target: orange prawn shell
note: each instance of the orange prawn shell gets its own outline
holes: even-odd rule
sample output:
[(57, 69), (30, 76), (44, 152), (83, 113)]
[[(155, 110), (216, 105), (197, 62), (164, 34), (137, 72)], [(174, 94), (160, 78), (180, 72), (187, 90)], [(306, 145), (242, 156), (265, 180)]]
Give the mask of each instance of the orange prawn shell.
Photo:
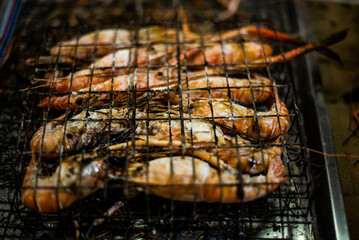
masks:
[[(204, 48), (204, 52), (200, 51), (196, 54), (194, 56), (190, 56), (188, 60), (188, 65), (204, 65), (205, 63), (212, 64), (224, 64), (224, 60), (226, 64), (232, 64), (250, 62), (263, 59), (272, 55), (272, 50), (270, 46), (266, 44), (262, 44), (253, 42), (246, 42), (242, 44), (238, 43), (226, 43), (222, 45), (220, 44), (211, 44)], [(206, 62), (204, 59), (205, 56)]]

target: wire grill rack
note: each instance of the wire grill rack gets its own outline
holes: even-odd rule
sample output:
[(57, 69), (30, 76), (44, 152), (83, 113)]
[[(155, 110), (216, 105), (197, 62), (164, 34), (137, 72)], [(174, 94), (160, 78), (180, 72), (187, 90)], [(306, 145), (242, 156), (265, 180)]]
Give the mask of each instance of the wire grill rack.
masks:
[[(281, 134), (282, 141), (278, 144), (284, 148), (282, 159), (286, 166), (289, 180), (264, 198), (249, 203), (237, 204), (182, 202), (164, 199), (150, 194), (141, 193), (131, 199), (123, 193), (130, 190), (130, 186), (120, 183), (106, 182), (104, 188), (88, 197), (76, 202), (72, 206), (57, 213), (47, 214), (36, 214), (22, 205), (20, 197), (20, 189), (27, 165), (31, 157), (29, 143), (35, 131), (49, 122), (53, 121), (65, 111), (52, 110), (48, 107), (41, 109), (36, 106), (45, 97), (52, 97), (59, 94), (45, 88), (30, 88), (30, 90), (18, 91), (29, 86), (37, 86), (36, 79), (42, 79), (45, 73), (69, 73), (86, 68), (78, 58), (70, 66), (58, 63), (59, 56), (50, 63), (44, 64), (40, 63), (40, 56), (49, 55), (49, 48), (57, 43), (74, 37), (78, 39), (82, 34), (106, 28), (125, 29), (134, 30), (132, 46), (133, 51), (137, 52), (140, 45), (137, 40), (137, 33), (140, 27), (155, 25), (176, 29), (177, 37), (175, 42), (164, 41), (166, 48), (175, 47), (178, 60), (182, 49), (186, 49), (191, 42), (178, 41), (183, 34), (183, 20), (178, 15), (178, 8), (182, 6), (188, 18), (188, 24), (202, 36), (210, 31), (219, 36), (229, 29), (238, 29), (249, 24), (271, 28), (279, 31), (288, 32), (288, 17), (279, 6), (290, 4), (279, 1), (241, 1), (241, 12), (224, 22), (213, 21), (222, 10), (216, 1), (177, 1), (93, 1), (89, 3), (85, 1), (27, 1), (23, 7), (20, 22), (16, 31), (13, 50), (1, 73), (2, 84), (1, 97), (0, 131), (2, 135), (0, 168), (2, 173), (0, 177), (1, 188), (0, 209), (0, 234), (6, 238), (28, 238), (41, 239), (50, 237), (59, 238), (107, 238), (130, 239), (139, 238), (184, 239), (236, 239), (240, 238), (263, 239), (308, 239), (313, 236), (312, 183), (308, 163), (309, 159), (307, 151), (300, 148), (306, 146), (304, 130), (300, 117), (292, 82), (294, 73), (288, 63), (274, 65), (256, 71), (272, 80), (272, 89), (277, 88), (280, 98), (287, 106), (291, 121), (287, 138)], [(269, 43), (275, 52), (280, 53), (288, 49), (288, 45), (259, 38), (258, 43)], [(170, 121), (180, 120), (181, 125), (186, 118), (182, 110), (187, 101), (180, 99), (179, 116), (170, 117)], [(128, 108), (136, 103), (138, 90), (124, 91), (128, 96)], [(133, 71), (147, 71), (151, 68), (168, 66), (135, 65), (125, 67)], [(107, 210), (120, 201), (124, 205), (111, 216), (103, 215)], [(131, 130), (125, 133), (125, 141), (134, 141), (134, 135)], [(129, 117), (122, 119), (108, 119), (109, 123), (116, 120), (123, 120), (133, 124), (137, 119)], [(25, 66), (24, 61), (29, 58), (34, 58), (37, 62), (32, 66)], [(68, 105), (65, 120), (55, 120), (70, 122), (72, 114)], [(183, 147), (170, 147), (169, 152), (183, 151)], [(185, 78), (189, 67), (184, 64), (185, 71), (178, 72)], [(150, 147), (146, 146), (143, 150), (149, 158)], [(187, 89), (177, 89), (177, 93), (180, 97)], [(93, 107), (85, 103), (85, 111), (92, 111)], [(249, 77), (253, 70), (246, 69), (243, 73)], [(209, 43), (202, 38), (201, 47), (204, 48)], [(109, 100), (108, 107), (113, 109), (116, 103)], [(203, 118), (215, 125), (212, 116)], [(165, 88), (158, 92), (168, 92), (176, 90)], [(110, 137), (106, 137), (106, 144), (115, 140)], [(141, 90), (149, 94), (157, 91)], [(84, 152), (88, 150), (83, 148), (76, 152)], [(209, 69), (210, 65), (205, 63), (204, 68)], [(167, 111), (171, 112), (171, 106), (167, 105)], [(258, 142), (257, 146), (262, 147), (264, 143)], [(158, 119), (147, 119), (147, 121), (158, 121)], [(95, 94), (93, 90), (87, 94)]]

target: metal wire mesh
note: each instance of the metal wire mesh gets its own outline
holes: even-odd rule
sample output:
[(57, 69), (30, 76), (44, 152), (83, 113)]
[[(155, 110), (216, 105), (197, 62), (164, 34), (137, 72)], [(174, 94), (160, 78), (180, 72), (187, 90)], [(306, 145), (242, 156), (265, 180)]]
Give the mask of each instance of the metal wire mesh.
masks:
[[(3, 101), (0, 130), (3, 136), (1, 147), (1, 197), (0, 233), (6, 238), (70, 238), (75, 237), (92, 238), (206, 238), (296, 239), (300, 236), (311, 237), (313, 215), (311, 211), (311, 182), (306, 162), (308, 153), (297, 146), (305, 146), (305, 138), (293, 88), (291, 84), (292, 76), (290, 65), (282, 63), (255, 71), (271, 80), (271, 92), (278, 90), (279, 96), (289, 110), (288, 114), (279, 114), (277, 105), (275, 115), (264, 116), (258, 115), (256, 103), (252, 106), (257, 123), (259, 118), (290, 116), (290, 124), (287, 135), (283, 133), (280, 126), (279, 141), (269, 145), (283, 147), (282, 160), (285, 164), (289, 180), (264, 198), (240, 204), (185, 202), (170, 200), (150, 194), (150, 187), (145, 186), (143, 192), (134, 196), (132, 182), (109, 180), (112, 151), (108, 146), (117, 143), (127, 143), (124, 151), (126, 167), (129, 163), (129, 157), (140, 153), (146, 164), (156, 155), (172, 157), (185, 154), (194, 157), (194, 150), (212, 151), (216, 157), (222, 149), (234, 149), (239, 159), (239, 150), (247, 145), (220, 146), (217, 141), (218, 137), (214, 131), (215, 144), (204, 147), (195, 145), (193, 131), (186, 132), (185, 124), (198, 120), (208, 121), (215, 130), (219, 127), (217, 120), (222, 117), (214, 117), (212, 94), (218, 89), (210, 87), (209, 77), (212, 66), (224, 69), (229, 96), (235, 87), (228, 87), (229, 68), (237, 64), (227, 64), (224, 58), (222, 64), (212, 65), (206, 61), (204, 65), (189, 65), (186, 53), (194, 42), (185, 38), (182, 19), (178, 14), (178, 7), (183, 7), (188, 17), (188, 24), (201, 35), (197, 43), (203, 51), (203, 59), (208, 59), (205, 49), (212, 43), (218, 43), (223, 51), (223, 45), (232, 40), (223, 40), (223, 33), (230, 29), (239, 29), (249, 23), (278, 30), (286, 29), (282, 13), (276, 8), (280, 4), (264, 1), (243, 1), (241, 7), (245, 15), (236, 15), (228, 21), (219, 23), (212, 21), (219, 12), (218, 3), (199, 1), (140, 1), (119, 3), (115, 1), (83, 2), (70, 3), (66, 1), (44, 2), (34, 2), (28, 1), (24, 7), (13, 55), (8, 61), (2, 78), (7, 80), (1, 95)], [(26, 169), (32, 153), (29, 149), (30, 138), (41, 127), (52, 122), (63, 124), (62, 139), (70, 138), (67, 129), (72, 122), (84, 122), (84, 129), (91, 129), (93, 123), (101, 123), (102, 128), (94, 134), (88, 145), (68, 152), (65, 148), (65, 141), (60, 142), (64, 146), (57, 151), (59, 163), (63, 162), (69, 154), (79, 154), (82, 161), (86, 161), (86, 153), (99, 145), (103, 147), (103, 154), (106, 158), (104, 183), (100, 190), (57, 213), (38, 214), (29, 210), (22, 205), (19, 192)], [(68, 64), (61, 64), (60, 50), (50, 63), (42, 64), (41, 57), (49, 54), (49, 48), (71, 38), (75, 39), (74, 52), (86, 45), (79, 44), (80, 35), (92, 31), (96, 33), (105, 28), (113, 28), (117, 34), (122, 28), (130, 29), (129, 56), (134, 58), (131, 65), (115, 66), (114, 59), (108, 73), (112, 82), (110, 91), (92, 91), (92, 80), (96, 75), (96, 67), (76, 57)], [(75, 71), (89, 69), (90, 90), (83, 93), (92, 99), (100, 94), (107, 94), (108, 99), (98, 107), (96, 101), (77, 102), (84, 110), (86, 119), (73, 119), (81, 110), (71, 111), (71, 105), (67, 103), (64, 111), (51, 110), (49, 104), (52, 97), (65, 96), (69, 101)], [(165, 77), (165, 84), (158, 90), (130, 88), (120, 91), (113, 91), (113, 80), (120, 71), (132, 72), (137, 76), (143, 72), (149, 85), (149, 71), (160, 68), (165, 70), (156, 74), (167, 76), (171, 71), (179, 75), (177, 89), (169, 88), (170, 79)], [(146, 127), (143, 134), (147, 140), (151, 137), (150, 125), (165, 120), (169, 130), (167, 147), (146, 145), (134, 147), (136, 139), (135, 131), (141, 121)], [(148, 108), (155, 94), (177, 95), (179, 99), (175, 111), (169, 101), (163, 103), (164, 115), (153, 117), (147, 112), (141, 117), (136, 116), (136, 107)], [(184, 109), (192, 104), (188, 98), (191, 93), (198, 90), (207, 91), (209, 96), (210, 116), (193, 116)], [(163, 40), (154, 44), (149, 42), (151, 31), (145, 33), (147, 42), (139, 42), (140, 27), (155, 25), (175, 30), (175, 37), (171, 39), (166, 34)], [(140, 47), (163, 45), (167, 52), (161, 63), (152, 64), (147, 61), (142, 65), (138, 62)], [(188, 79), (194, 67), (205, 69), (206, 86), (198, 88), (188, 88)], [(60, 93), (53, 91), (56, 73), (70, 76), (70, 90)], [(268, 41), (261, 37), (251, 41), (261, 44), (269, 43), (275, 52), (284, 52), (287, 46), (277, 41)], [(242, 73), (235, 73), (250, 79), (249, 88), (252, 94), (263, 87), (250, 83), (254, 72), (247, 66)], [(39, 84), (38, 79), (43, 79), (48, 72), (53, 74), (50, 88), (36, 88)], [(120, 117), (112, 113), (118, 108), (118, 102), (114, 100), (121, 93), (126, 114)], [(102, 108), (110, 109), (107, 118), (98, 119), (90, 117)], [(237, 103), (230, 99), (231, 123), (235, 127), (237, 119), (254, 117), (234, 116), (233, 105)], [(251, 142), (253, 147), (260, 147), (262, 152), (269, 144), (265, 141)], [(121, 208), (109, 216), (104, 213), (115, 204), (121, 204)], [(35, 58), (33, 66), (22, 69), (24, 59)], [(123, 123), (127, 130), (117, 132), (112, 129), (119, 122)], [(49, 98), (44, 109), (40, 109), (36, 105), (47, 97)], [(19, 101), (14, 91), (30, 86), (29, 90), (21, 92)], [(49, 172), (53, 171), (58, 162), (48, 162)], [(209, 40), (204, 36), (209, 32), (216, 36), (216, 40)], [(117, 47), (115, 43), (111, 43), (113, 55), (115, 59)], [(89, 59), (93, 62), (97, 56), (94, 50)], [(178, 127), (178, 136), (173, 136), (172, 129)], [(41, 163), (43, 142), (37, 162)], [(94, 48), (102, 46), (95, 38)], [(18, 74), (13, 74), (13, 69), (21, 69)], [(183, 65), (178, 64), (184, 55)], [(57, 117), (65, 112), (63, 119)], [(240, 43), (243, 50), (243, 41), (236, 40)], [(174, 57), (176, 65), (170, 61)], [(48, 21), (42, 21), (44, 15)]]

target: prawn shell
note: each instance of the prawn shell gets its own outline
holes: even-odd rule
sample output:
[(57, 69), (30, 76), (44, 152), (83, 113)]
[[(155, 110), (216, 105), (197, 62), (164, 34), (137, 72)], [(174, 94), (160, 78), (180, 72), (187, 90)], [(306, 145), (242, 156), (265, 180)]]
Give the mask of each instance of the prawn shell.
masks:
[(272, 50), (270, 46), (266, 44), (261, 44), (253, 42), (246, 42), (242, 44), (240, 43), (210, 44), (204, 47), (204, 50), (200, 51), (193, 56), (188, 58), (188, 65), (195, 67), (197, 65), (202, 66), (207, 63), (208, 64), (223, 65), (224, 63), (229, 64), (235, 64), (248, 62), (252, 62), (256, 60), (263, 59), (272, 55)]
[[(253, 100), (257, 103), (266, 101), (268, 99), (272, 96), (272, 92), (270, 86), (270, 80), (264, 77), (256, 75), (252, 79), (240, 78), (229, 78), (218, 76), (213, 76), (192, 80), (187, 83), (183, 84), (182, 97), (184, 99), (189, 99), (193, 100), (206, 98), (210, 95), (212, 99), (223, 99), (228, 98), (228, 96), (244, 105), (249, 105), (253, 104)], [(174, 103), (178, 102), (178, 96), (171, 96)], [(209, 86), (210, 90), (207, 90)]]

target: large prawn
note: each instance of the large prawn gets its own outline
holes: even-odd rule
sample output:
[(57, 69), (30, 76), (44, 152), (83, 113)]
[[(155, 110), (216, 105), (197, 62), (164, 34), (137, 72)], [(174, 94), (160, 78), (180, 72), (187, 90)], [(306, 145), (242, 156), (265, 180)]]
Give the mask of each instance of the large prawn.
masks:
[[(270, 86), (271, 82), (269, 79), (253, 73), (249, 79), (247, 76), (238, 78), (236, 77), (212, 76), (206, 76), (201, 78), (190, 80), (187, 82), (182, 83), (182, 100), (187, 100), (188, 99), (192, 101), (211, 97), (213, 99), (225, 99), (229, 97), (237, 101), (243, 105), (249, 105), (253, 104), (253, 101), (257, 103), (263, 102), (269, 99), (272, 95), (272, 90)], [(170, 92), (171, 103), (175, 104), (179, 102), (178, 92)]]
[[(103, 187), (106, 177), (110, 180), (119, 177), (142, 186), (149, 185), (150, 191), (162, 197), (185, 201), (200, 201), (229, 203), (250, 201), (264, 196), (277, 187), (286, 180), (286, 170), (279, 156), (271, 159), (267, 174), (253, 177), (246, 174), (239, 175), (237, 171), (233, 168), (222, 169), (218, 170), (207, 163), (196, 158), (179, 156), (171, 158), (161, 158), (150, 161), (148, 167), (145, 163), (129, 162), (128, 171), (121, 167), (112, 164), (112, 157), (117, 162), (116, 157), (109, 156), (108, 162), (111, 166), (107, 168), (105, 154), (94, 151), (93, 153), (79, 154), (64, 159), (51, 175), (43, 174), (36, 158), (36, 154), (33, 154), (23, 180), (21, 192), (21, 199), (25, 206), (41, 213), (55, 212), (68, 207), (76, 201), (89, 195)], [(125, 172), (129, 173), (124, 177)]]
[(148, 165), (140, 163), (129, 164), (129, 177), (125, 177), (128, 181), (136, 183), (144, 187), (149, 187), (150, 192), (162, 197), (182, 201), (202, 201), (211, 202), (234, 203), (245, 202), (254, 200), (264, 196), (275, 189), (286, 180), (286, 171), (280, 157), (274, 157), (271, 161), (266, 175), (252, 176), (244, 174), (240, 175), (235, 169), (217, 169), (211, 166), (207, 163), (196, 158), (179, 156), (171, 158), (162, 158), (150, 161)]
[[(70, 109), (75, 109), (79, 107), (84, 103), (88, 103), (93, 99), (92, 104), (96, 101), (99, 103), (108, 101), (112, 99), (118, 100), (122, 99), (128, 95), (128, 89), (135, 90), (138, 96), (144, 94), (146, 89), (159, 90), (166, 86), (171, 89), (178, 89), (178, 72), (174, 67), (169, 74), (159, 71), (151, 71), (147, 73), (141, 71), (136, 74), (124, 75), (120, 75), (112, 79), (110, 79), (100, 84), (95, 85), (90, 88), (85, 88), (73, 93), (69, 96), (52, 96), (49, 103), (49, 97), (44, 98), (38, 106), (43, 107), (49, 106), (54, 109), (63, 110), (69, 106)], [(212, 69), (207, 72), (207, 76), (204, 71), (189, 72), (187, 76), (189, 80), (188, 83), (182, 80), (182, 98), (192, 100), (204, 98), (208, 98), (210, 93), (212, 98), (228, 98), (228, 96), (244, 105), (250, 105), (254, 102), (264, 102), (273, 95), (270, 87), (271, 81), (267, 78), (252, 73), (250, 80), (246, 77), (238, 78), (222, 77), (217, 75), (222, 71)], [(172, 103), (177, 104), (179, 100), (177, 92), (171, 91), (170, 96)], [(169, 80), (168, 76), (175, 77)], [(207, 90), (210, 86), (210, 91)]]
[[(174, 54), (177, 48), (173, 46), (167, 46), (163, 44), (159, 44), (148, 47), (141, 47), (136, 50), (132, 49), (121, 49), (114, 53), (111, 53), (98, 60), (88, 68), (76, 72), (65, 77), (55, 78), (52, 84), (52, 78), (48, 79), (47, 87), (52, 87), (52, 91), (59, 92), (77, 91), (84, 88), (104, 82), (113, 76), (117, 76), (121, 74), (125, 74), (129, 72), (136, 63), (137, 66), (156, 65), (163, 66), (167, 59), (172, 59), (170, 64), (177, 61)], [(222, 53), (222, 45), (218, 44), (213, 44), (205, 49), (204, 53), (198, 45), (191, 45), (191, 49), (181, 56), (183, 60), (185, 55), (188, 59), (187, 65), (192, 67), (199, 66), (203, 66), (205, 62), (202, 54), (206, 54), (206, 63), (218, 65), (223, 64), (223, 56), (227, 64), (244, 63), (244, 55), (251, 62), (255, 60), (262, 59), (264, 56), (261, 45), (256, 43), (244, 43), (245, 55), (243, 52), (241, 45), (236, 43), (223, 44), (223, 50), (224, 56)], [(269, 45), (264, 45), (265, 55), (270, 57), (271, 53)]]
[[(149, 113), (152, 121), (146, 121), (146, 110), (136, 110), (136, 126), (134, 129), (136, 147), (147, 146), (166, 148), (170, 146), (180, 148), (183, 144), (187, 148), (189, 153), (193, 152), (198, 157), (209, 162), (213, 165), (223, 167), (227, 164), (237, 168), (241, 168), (243, 172), (256, 173), (263, 171), (268, 165), (269, 160), (274, 156), (281, 155), (282, 149), (280, 146), (270, 145), (262, 149), (252, 146), (251, 142), (238, 136), (234, 137), (224, 134), (220, 127), (214, 129), (213, 125), (206, 121), (192, 119), (181, 122), (180, 120), (172, 120), (171, 123), (167, 120), (160, 120), (169, 116), (156, 102), (149, 110), (156, 113)], [(131, 117), (131, 111), (127, 113), (127, 108), (103, 109), (88, 112), (84, 111), (74, 117), (65, 125), (58, 121), (53, 121), (42, 127), (35, 133), (31, 141), (30, 148), (32, 151), (44, 157), (58, 157), (61, 152), (73, 152), (84, 147), (93, 146), (97, 145), (106, 140), (108, 136), (126, 132), (131, 127), (125, 119), (127, 114)], [(124, 142), (111, 147), (111, 150), (122, 150), (132, 146), (132, 142)], [(170, 114), (172, 118), (180, 118), (174, 113)], [(86, 115), (88, 123), (84, 120)], [(111, 124), (108, 119), (112, 119)], [(242, 146), (237, 149), (237, 145)], [(217, 144), (220, 148), (216, 148)]]
[[(150, 26), (138, 29), (137, 42), (135, 38), (136, 30), (118, 29), (106, 29), (93, 32), (84, 35), (79, 38), (62, 42), (51, 48), (50, 53), (54, 56), (66, 56), (75, 57), (79, 59), (88, 59), (94, 56), (100, 57), (112, 52), (116, 49), (128, 48), (136, 44), (145, 44), (162, 42), (166, 40), (169, 41), (175, 41), (177, 36), (176, 29), (169, 29), (159, 26)], [(199, 38), (195, 33), (186, 32), (185, 36), (187, 40)]]
[(175, 50), (175, 48), (166, 46), (162, 44), (159, 44), (148, 47), (141, 47), (136, 50), (132, 49), (121, 49), (114, 53), (111, 53), (98, 60), (88, 68), (76, 72), (63, 77), (55, 77), (53, 83), (51, 78), (47, 79), (47, 86), (56, 92), (60, 92), (77, 91), (84, 88), (104, 82), (105, 81), (113, 76), (117, 76), (121, 74), (125, 74), (129, 72), (130, 67), (133, 67), (134, 65), (141, 66), (148, 64), (158, 64), (163, 65), (166, 58), (172, 58)]
[(259, 140), (257, 139), (268, 140), (277, 138), (281, 133), (285, 134), (289, 128), (290, 118), (288, 110), (283, 102), (279, 98), (277, 93), (275, 100), (268, 111), (255, 111), (254, 110), (235, 103), (230, 103), (227, 101), (222, 101), (215, 99), (210, 103), (206, 100), (193, 101), (191, 105), (192, 111), (191, 113), (193, 117), (209, 118), (220, 124), (228, 127), (234, 129), (233, 120), (235, 124), (235, 129), (238, 133), (251, 139)]
[[(170, 69), (167, 75), (167, 71), (153, 70), (148, 72), (140, 69), (135, 73), (120, 75), (114, 78), (92, 86), (81, 89), (77, 92), (73, 92), (70, 96), (66, 95), (54, 96), (44, 98), (38, 106), (43, 107), (49, 106), (54, 109), (63, 110), (69, 106), (69, 109), (75, 109), (86, 103), (90, 105), (94, 104), (93, 102), (89, 103), (93, 98), (100, 103), (102, 101), (106, 101), (110, 100), (111, 90), (113, 98), (118, 100), (128, 95), (129, 90), (140, 90), (136, 93), (140, 95), (144, 94), (144, 90), (153, 88), (166, 86), (168, 84), (173, 84), (178, 81), (176, 78), (178, 74), (177, 68)], [(175, 79), (168, 79), (168, 76), (173, 76)], [(198, 73), (193, 73), (194, 78)], [(90, 93), (95, 91), (97, 93)]]

